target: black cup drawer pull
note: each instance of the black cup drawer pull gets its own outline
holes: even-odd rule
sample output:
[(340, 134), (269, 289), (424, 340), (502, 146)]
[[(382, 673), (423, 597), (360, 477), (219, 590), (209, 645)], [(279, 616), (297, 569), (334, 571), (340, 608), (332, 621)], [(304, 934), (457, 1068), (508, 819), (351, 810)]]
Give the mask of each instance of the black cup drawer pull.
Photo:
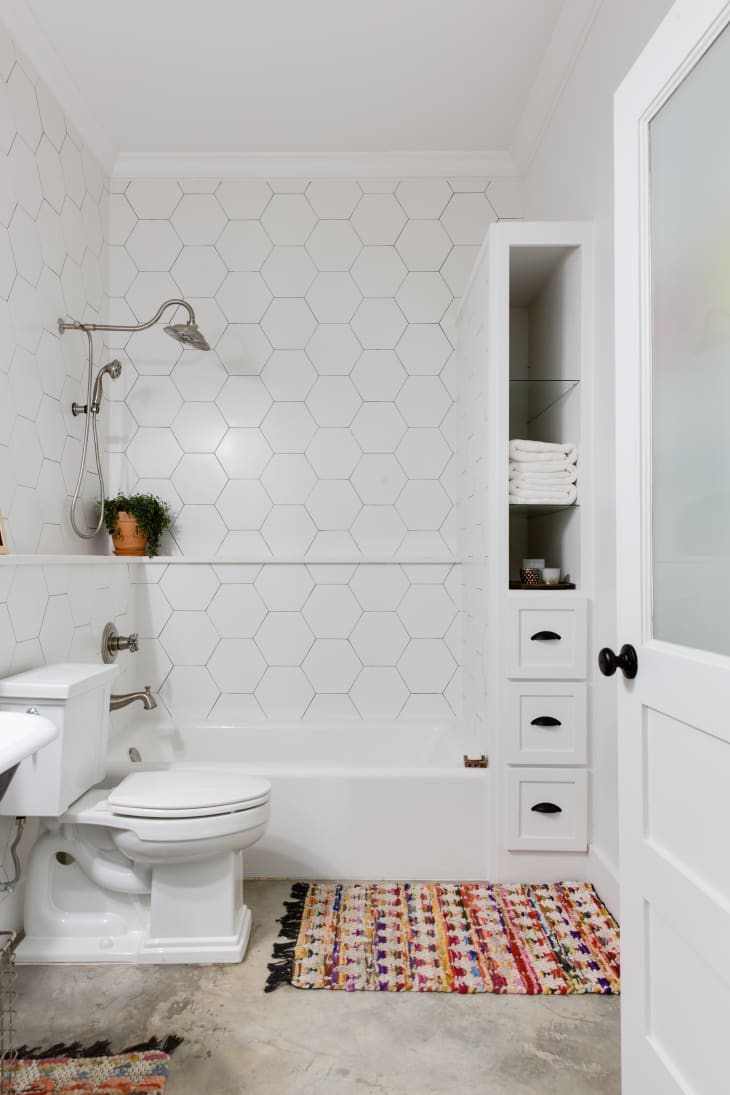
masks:
[(541, 630), (531, 636), (531, 641), (553, 641), (562, 639), (560, 634), (550, 630)]
[(541, 727), (560, 727), (562, 724), (560, 720), (551, 716), (540, 716), (532, 719), (530, 725)]
[(562, 812), (562, 808), (556, 804), (551, 802), (539, 802), (531, 807), (531, 811), (546, 814), (557, 814)]

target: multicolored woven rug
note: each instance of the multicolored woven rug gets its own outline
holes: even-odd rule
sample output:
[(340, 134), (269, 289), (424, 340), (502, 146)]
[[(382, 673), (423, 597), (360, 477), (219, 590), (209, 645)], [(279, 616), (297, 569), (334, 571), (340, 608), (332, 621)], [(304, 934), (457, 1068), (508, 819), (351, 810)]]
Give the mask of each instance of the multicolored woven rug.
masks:
[(281, 921), (283, 942), (275, 943), (266, 992), (286, 983), (304, 989), (520, 994), (610, 994), (619, 992), (619, 928), (591, 884), (572, 882), (539, 885), (468, 883), (318, 883), (296, 883)]
[[(108, 1043), (100, 1043), (88, 1048), (96, 1052), (89, 1054), (78, 1043), (70, 1046), (55, 1046), (41, 1052), (23, 1047), (18, 1051), (18, 1058), (8, 1066), (10, 1073), (10, 1087), (4, 1082), (0, 1089), (3, 1095), (150, 1095), (164, 1091), (168, 1075), (169, 1053), (183, 1041), (174, 1035), (161, 1042), (154, 1038), (143, 1047), (116, 1054), (105, 1053), (110, 1047)], [(146, 1048), (151, 1045), (158, 1048)]]

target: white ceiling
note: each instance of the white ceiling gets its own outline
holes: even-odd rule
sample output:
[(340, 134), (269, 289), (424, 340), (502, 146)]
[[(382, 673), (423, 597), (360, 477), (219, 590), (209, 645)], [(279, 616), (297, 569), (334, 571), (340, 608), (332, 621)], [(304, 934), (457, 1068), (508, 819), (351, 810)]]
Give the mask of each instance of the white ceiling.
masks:
[(123, 0), (25, 0), (57, 58), (59, 73), (70, 80), (119, 157), (241, 156), (267, 154), (508, 150), (563, 7), (563, 0)]

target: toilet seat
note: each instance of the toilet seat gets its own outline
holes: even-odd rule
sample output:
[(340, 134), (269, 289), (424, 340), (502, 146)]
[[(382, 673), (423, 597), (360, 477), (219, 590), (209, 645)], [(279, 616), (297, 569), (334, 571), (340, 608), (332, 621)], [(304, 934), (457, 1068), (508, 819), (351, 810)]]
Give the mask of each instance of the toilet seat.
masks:
[(174, 768), (144, 771), (128, 775), (107, 797), (106, 802), (112, 814), (123, 817), (167, 819), (180, 818), (211, 817), (238, 812), (266, 804), (270, 800), (271, 787), (267, 780), (238, 772), (201, 770), (192, 768), (178, 769)]

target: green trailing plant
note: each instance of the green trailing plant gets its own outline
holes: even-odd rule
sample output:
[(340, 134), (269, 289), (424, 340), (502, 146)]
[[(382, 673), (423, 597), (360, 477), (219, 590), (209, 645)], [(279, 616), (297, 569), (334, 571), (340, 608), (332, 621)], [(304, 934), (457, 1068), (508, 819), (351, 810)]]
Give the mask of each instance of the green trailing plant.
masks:
[(114, 535), (118, 530), (117, 516), (119, 512), (126, 512), (136, 518), (138, 532), (144, 534), (147, 539), (147, 556), (152, 557), (159, 555), (160, 535), (172, 525), (172, 515), (168, 504), (153, 494), (140, 494), (126, 495), (119, 493), (116, 497), (104, 500), (104, 522), (109, 535)]

